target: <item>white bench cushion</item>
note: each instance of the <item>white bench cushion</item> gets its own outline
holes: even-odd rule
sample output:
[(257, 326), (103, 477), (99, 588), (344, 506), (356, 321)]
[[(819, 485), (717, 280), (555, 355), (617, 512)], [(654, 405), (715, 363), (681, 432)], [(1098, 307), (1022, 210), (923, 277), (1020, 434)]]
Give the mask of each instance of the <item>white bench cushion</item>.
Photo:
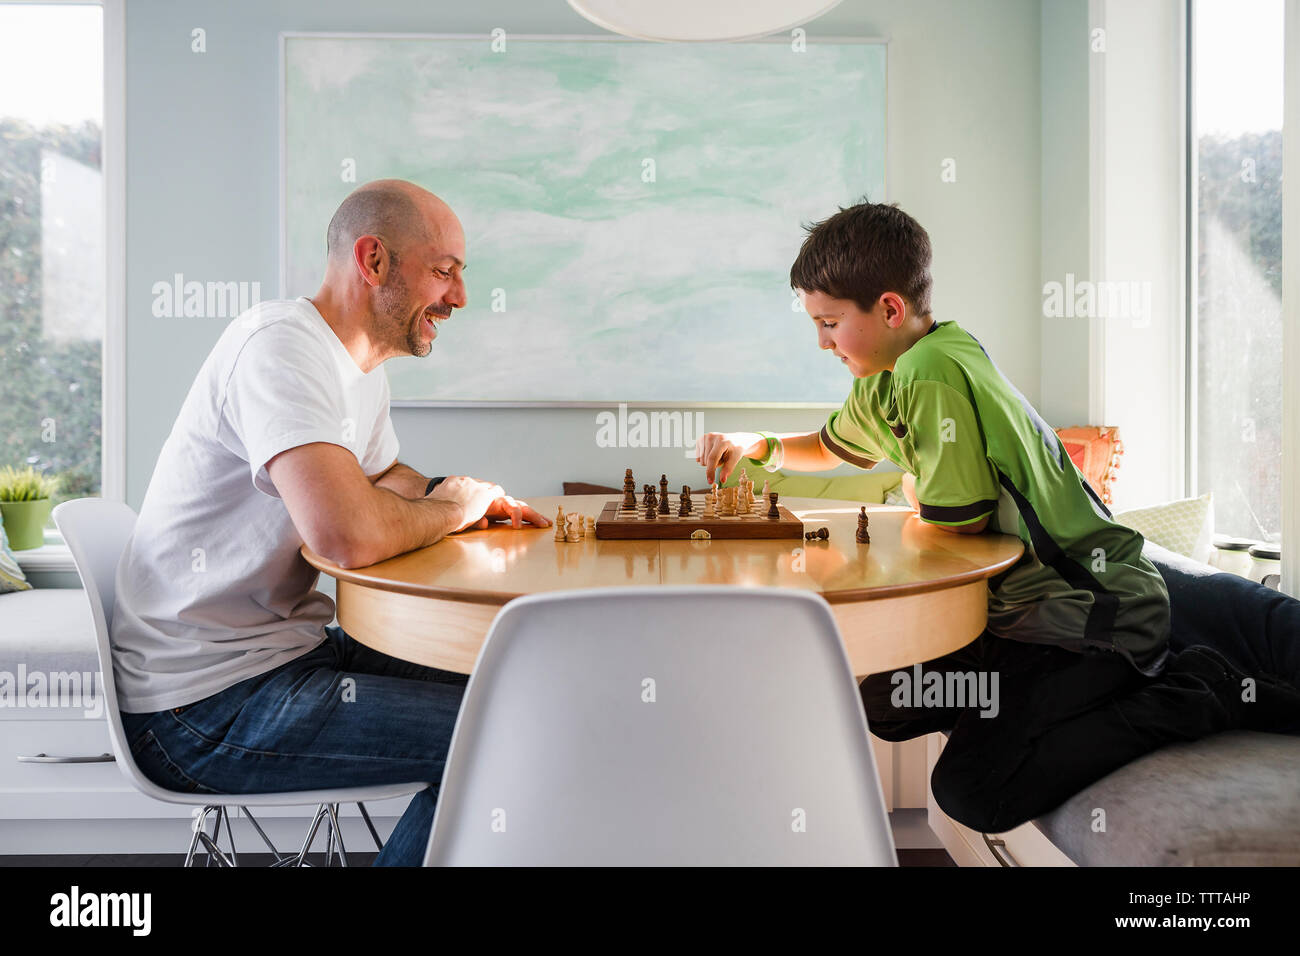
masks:
[(84, 589), (39, 588), (0, 595), (0, 669), (15, 673), (20, 662), (29, 670), (56, 671), (98, 672), (99, 665), (90, 606)]

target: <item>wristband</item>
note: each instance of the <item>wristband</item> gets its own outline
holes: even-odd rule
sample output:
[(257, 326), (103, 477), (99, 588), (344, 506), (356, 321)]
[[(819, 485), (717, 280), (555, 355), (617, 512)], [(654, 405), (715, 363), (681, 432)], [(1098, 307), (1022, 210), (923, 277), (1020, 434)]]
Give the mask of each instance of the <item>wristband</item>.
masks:
[(446, 476), (437, 477), (431, 478), (426, 488), (426, 497), (435, 489), (438, 484), (446, 480)]
[(768, 444), (767, 454), (761, 459), (749, 459), (755, 462), (766, 471), (772, 473), (777, 472), (784, 464), (784, 452), (782, 440), (767, 432), (756, 432), (759, 436), (767, 440)]

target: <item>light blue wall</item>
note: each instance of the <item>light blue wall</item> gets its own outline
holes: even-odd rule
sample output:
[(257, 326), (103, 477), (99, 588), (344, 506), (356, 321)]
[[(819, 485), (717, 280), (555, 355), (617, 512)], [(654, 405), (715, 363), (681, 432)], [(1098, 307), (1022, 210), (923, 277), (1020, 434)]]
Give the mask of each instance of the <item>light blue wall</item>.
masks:
[[(478, 0), (474, 5), (428, 0), (376, 0), (364, 5), (338, 0), (192, 2), (130, 0), (126, 8), (127, 182), (127, 501), (139, 507), (160, 449), (197, 370), (224, 327), (225, 319), (153, 318), (151, 287), (180, 271), (189, 279), (260, 282), (264, 298), (278, 290), (278, 32), (291, 31), (482, 33), (499, 26), (513, 33), (596, 33), (562, 1)], [(968, 327), (1032, 402), (1040, 396), (1040, 3), (1036, 0), (847, 0), (810, 28), (810, 39), (828, 35), (880, 36), (891, 40), (890, 195), (927, 227), (935, 244), (935, 315)], [(404, 461), (429, 474), (464, 473), (493, 478), (518, 495), (556, 494), (565, 478), (616, 483), (626, 466), (651, 476), (667, 470), (674, 483), (699, 480), (677, 450), (599, 448), (595, 409), (393, 409)], [(815, 429), (825, 418), (821, 410), (705, 410), (706, 429)], [(484, 362), (526, 361), (486, 344)], [(190, 52), (191, 29), (206, 29), (207, 53)], [(957, 182), (941, 181), (942, 162), (956, 161)]]

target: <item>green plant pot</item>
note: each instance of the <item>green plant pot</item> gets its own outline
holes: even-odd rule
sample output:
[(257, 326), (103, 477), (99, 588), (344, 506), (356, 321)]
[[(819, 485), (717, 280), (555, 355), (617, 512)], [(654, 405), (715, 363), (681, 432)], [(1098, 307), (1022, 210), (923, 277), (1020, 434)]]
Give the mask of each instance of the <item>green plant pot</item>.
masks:
[(52, 508), (52, 499), (45, 498), (28, 501), (12, 502), (0, 502), (0, 513), (12, 550), (17, 551), (31, 549), (44, 546), (44, 527)]

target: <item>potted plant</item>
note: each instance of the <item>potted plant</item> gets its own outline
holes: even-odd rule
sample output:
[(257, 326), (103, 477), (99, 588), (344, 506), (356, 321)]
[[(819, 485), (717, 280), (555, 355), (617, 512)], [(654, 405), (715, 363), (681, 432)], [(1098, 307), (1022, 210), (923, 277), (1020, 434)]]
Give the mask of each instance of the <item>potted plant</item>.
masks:
[(44, 528), (52, 508), (52, 497), (58, 486), (57, 478), (47, 478), (29, 466), (22, 470), (11, 467), (0, 468), (0, 514), (12, 550), (17, 551), (41, 547), (44, 543)]

